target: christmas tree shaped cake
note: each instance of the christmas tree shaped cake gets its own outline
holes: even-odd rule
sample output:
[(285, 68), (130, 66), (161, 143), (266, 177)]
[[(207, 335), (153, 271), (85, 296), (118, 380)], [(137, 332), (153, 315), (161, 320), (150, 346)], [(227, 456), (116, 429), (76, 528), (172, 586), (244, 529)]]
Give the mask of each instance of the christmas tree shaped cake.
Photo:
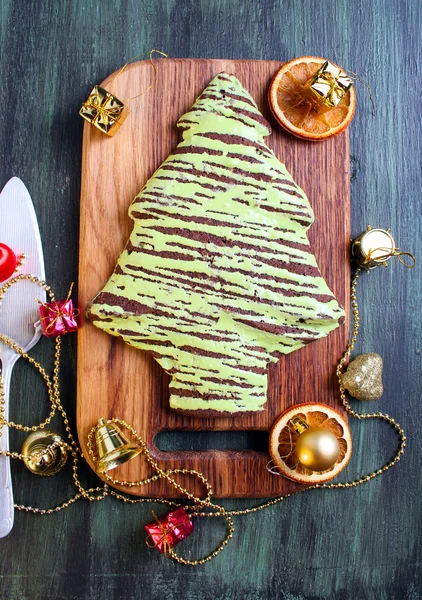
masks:
[(234, 76), (222, 72), (212, 80), (189, 112), (182, 116), (177, 124), (183, 130), (183, 140), (152, 176), (132, 203), (129, 213), (134, 222), (133, 231), (109, 281), (90, 306), (89, 315), (97, 327), (137, 348), (150, 352), (170, 377), (170, 407), (184, 411), (211, 411), (215, 414), (262, 410), (266, 401), (268, 364), (314, 340), (325, 336), (343, 321), (344, 313), (322, 277), (305, 233), (313, 221), (313, 213), (304, 193), (263, 141), (272, 131), (252, 98)]

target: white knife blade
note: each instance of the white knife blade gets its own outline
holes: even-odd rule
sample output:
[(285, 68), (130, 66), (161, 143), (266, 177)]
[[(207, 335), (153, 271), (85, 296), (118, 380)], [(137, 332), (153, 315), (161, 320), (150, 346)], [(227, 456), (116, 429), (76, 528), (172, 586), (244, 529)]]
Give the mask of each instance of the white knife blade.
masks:
[[(34, 208), (28, 191), (20, 178), (12, 177), (0, 193), (0, 241), (10, 247), (18, 257), (24, 253), (25, 257), (16, 274), (32, 274), (41, 280), (45, 279), (44, 262), (40, 234)], [(16, 283), (9, 289), (0, 305), (0, 332), (16, 342), (27, 352), (37, 343), (41, 335), (39, 324), (39, 306), (36, 300), (46, 302), (46, 293), (40, 286), (32, 282), (24, 280)], [(9, 457), (0, 456), (0, 538), (6, 536), (13, 527), (14, 514), (13, 495)], [(9, 394), (12, 368), (19, 356), (10, 348), (0, 341), (0, 353), (1, 371), (5, 396), (5, 418), (9, 419)], [(9, 427), (4, 426), (1, 433), (0, 446), (2, 450), (9, 450)], [(0, 287), (7, 283), (2, 281)], [(19, 421), (18, 415), (15, 420)]]

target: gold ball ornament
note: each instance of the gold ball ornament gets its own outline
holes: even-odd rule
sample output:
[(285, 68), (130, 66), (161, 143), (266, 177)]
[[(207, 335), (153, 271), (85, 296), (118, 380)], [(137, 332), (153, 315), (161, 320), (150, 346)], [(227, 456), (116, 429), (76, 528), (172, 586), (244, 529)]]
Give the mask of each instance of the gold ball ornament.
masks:
[(314, 427), (305, 430), (298, 438), (296, 444), (296, 455), (299, 462), (306, 467), (314, 471), (320, 472), (331, 468), (337, 462), (340, 452), (340, 445), (335, 435), (331, 432), (322, 428)]
[(270, 432), (269, 450), (272, 461), (272, 472), (286, 477), (298, 483), (312, 485), (326, 482), (335, 477), (342, 471), (349, 461), (352, 451), (352, 442), (350, 429), (342, 415), (330, 406), (317, 402), (313, 402), (294, 405), (282, 413), (275, 421)]

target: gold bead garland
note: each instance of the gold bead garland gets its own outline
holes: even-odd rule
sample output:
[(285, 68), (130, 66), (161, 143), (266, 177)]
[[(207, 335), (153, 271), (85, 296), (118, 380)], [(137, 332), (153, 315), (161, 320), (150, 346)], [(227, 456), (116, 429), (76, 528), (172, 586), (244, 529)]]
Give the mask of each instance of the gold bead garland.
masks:
[[(183, 506), (192, 517), (209, 518), (223, 517), (227, 523), (226, 537), (215, 550), (203, 558), (195, 560), (189, 560), (180, 556), (171, 548), (166, 555), (181, 564), (193, 566), (201, 565), (211, 560), (223, 550), (233, 536), (234, 530), (233, 517), (251, 514), (280, 503), (292, 496), (314, 489), (345, 489), (361, 485), (380, 475), (396, 464), (403, 454), (406, 444), (406, 436), (399, 423), (387, 414), (379, 412), (359, 414), (350, 407), (345, 391), (340, 384), (343, 367), (353, 351), (358, 335), (360, 319), (356, 294), (356, 288), (361, 269), (358, 268), (353, 278), (351, 288), (351, 302), (353, 318), (353, 328), (350, 341), (336, 369), (336, 374), (339, 380), (340, 397), (347, 413), (360, 420), (367, 419), (381, 419), (392, 425), (398, 434), (400, 441), (394, 458), (386, 463), (379, 469), (350, 482), (315, 484), (299, 491), (286, 494), (251, 508), (230, 511), (212, 501), (212, 486), (200, 471), (186, 469), (176, 469), (164, 470), (159, 467), (142, 438), (131, 425), (120, 419), (111, 419), (106, 423), (115, 423), (127, 428), (142, 448), (142, 453), (155, 472), (151, 477), (136, 481), (122, 481), (105, 474), (107, 482), (128, 487), (140, 487), (158, 479), (165, 479), (193, 503)], [(109, 488), (108, 483), (100, 486), (85, 489), (79, 481), (78, 470), (79, 459), (84, 457), (71, 432), (67, 415), (60, 401), (59, 378), (61, 347), (61, 336), (56, 336), (52, 380), (41, 365), (25, 352), (15, 341), (0, 333), (0, 341), (8, 346), (21, 356), (29, 361), (41, 374), (46, 384), (51, 407), (50, 415), (38, 426), (25, 426), (4, 419), (5, 395), (2, 379), (0, 375), (0, 437), (4, 425), (27, 432), (42, 429), (49, 424), (57, 411), (62, 415), (68, 441), (63, 443), (73, 459), (72, 475), (76, 491), (75, 495), (56, 507), (45, 509), (15, 504), (17, 510), (43, 515), (53, 514), (73, 504), (82, 497), (90, 501), (102, 501), (107, 495), (129, 504), (156, 503), (179, 507), (180, 503), (167, 499), (145, 498), (133, 498)], [(206, 489), (206, 496), (201, 499), (182, 486), (170, 475), (191, 475), (199, 479)], [(51, 300), (55, 300), (54, 294), (46, 283), (38, 278), (29, 274), (12, 277), (0, 290), (0, 303), (9, 288), (20, 281), (27, 280), (42, 287), (48, 294)], [(93, 447), (93, 438), (98, 425), (91, 429), (88, 438), (88, 450), (93, 460), (97, 460)], [(22, 460), (26, 457), (20, 453), (0, 450), (0, 455)]]

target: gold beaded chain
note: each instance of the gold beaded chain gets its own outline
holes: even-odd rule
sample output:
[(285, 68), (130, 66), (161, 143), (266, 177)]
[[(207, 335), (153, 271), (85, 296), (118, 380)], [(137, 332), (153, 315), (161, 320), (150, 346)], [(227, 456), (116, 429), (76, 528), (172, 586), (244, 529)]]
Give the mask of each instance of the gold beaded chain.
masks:
[[(122, 481), (105, 474), (106, 481), (112, 484), (131, 488), (146, 485), (158, 479), (165, 479), (193, 503), (183, 506), (194, 517), (216, 518), (223, 517), (227, 523), (226, 537), (215, 550), (203, 558), (195, 560), (186, 559), (180, 556), (171, 548), (166, 555), (181, 564), (193, 566), (198, 566), (210, 561), (222, 551), (233, 536), (234, 528), (233, 517), (251, 514), (280, 503), (292, 496), (315, 489), (344, 489), (361, 485), (382, 474), (396, 464), (404, 453), (406, 438), (404, 431), (396, 421), (386, 413), (378, 412), (361, 414), (353, 410), (350, 406), (344, 389), (341, 384), (341, 378), (343, 367), (353, 351), (357, 339), (360, 320), (356, 292), (356, 288), (361, 269), (358, 268), (353, 278), (351, 286), (351, 302), (353, 318), (353, 328), (351, 338), (336, 370), (336, 374), (339, 380), (340, 397), (347, 413), (359, 419), (381, 419), (393, 426), (400, 438), (399, 445), (394, 458), (386, 463), (382, 467), (351, 482), (315, 484), (301, 490), (289, 493), (253, 507), (241, 510), (228, 510), (212, 501), (212, 486), (200, 471), (186, 469), (172, 469), (164, 471), (157, 464), (142, 438), (131, 425), (120, 419), (110, 419), (105, 423), (115, 423), (128, 429), (139, 444), (148, 462), (156, 473), (150, 477), (136, 481)], [(149, 503), (159, 503), (175, 507), (181, 504), (172, 500), (155, 498), (134, 498), (110, 488), (107, 482), (102, 486), (85, 489), (79, 481), (78, 470), (79, 459), (84, 458), (83, 454), (71, 432), (67, 415), (60, 401), (59, 378), (61, 346), (61, 336), (55, 337), (55, 349), (52, 381), (42, 366), (30, 356), (14, 341), (0, 333), (0, 341), (8, 346), (21, 356), (29, 361), (41, 374), (46, 384), (51, 407), (50, 415), (37, 426), (24, 426), (5, 419), (5, 395), (2, 379), (0, 375), (0, 437), (4, 425), (27, 432), (45, 428), (51, 421), (57, 411), (62, 415), (68, 441), (62, 443), (70, 453), (73, 461), (72, 476), (77, 491), (75, 495), (56, 507), (45, 509), (15, 504), (17, 510), (43, 515), (53, 514), (69, 506), (82, 498), (92, 501), (100, 501), (109, 495), (128, 504)], [(170, 475), (191, 475), (199, 479), (206, 489), (206, 496), (202, 499), (197, 497), (182, 486)], [(55, 298), (49, 286), (42, 280), (29, 274), (15, 276), (0, 289), (0, 303), (9, 288), (19, 281), (28, 280), (42, 287), (53, 302)], [(97, 459), (93, 446), (93, 437), (98, 427), (96, 424), (89, 432), (87, 445), (90, 454), (95, 463)], [(22, 460), (27, 457), (20, 453), (0, 450), (0, 454)], [(57, 446), (57, 441), (46, 449), (47, 451)]]
[[(183, 507), (189, 511), (192, 517), (225, 517), (227, 524), (227, 532), (226, 536), (217, 549), (202, 559), (192, 561), (181, 557), (171, 549), (166, 554), (181, 564), (195, 566), (200, 565), (209, 561), (222, 551), (232, 537), (235, 529), (231, 514), (223, 507), (210, 500), (213, 493), (211, 485), (201, 472), (191, 469), (170, 469), (165, 471), (161, 469), (154, 459), (150, 451), (135, 429), (123, 420), (115, 418), (107, 420), (107, 423), (115, 423), (128, 429), (142, 448), (148, 462), (156, 472), (152, 477), (137, 481), (124, 481), (113, 478), (105, 473), (105, 479), (112, 484), (129, 487), (140, 487), (160, 478), (164, 478), (179, 491), (196, 505), (199, 511), (192, 512), (193, 505)], [(194, 475), (203, 483), (207, 491), (204, 499), (197, 497), (175, 481), (170, 474)], [(98, 424), (91, 429), (88, 435), (88, 450), (95, 463), (98, 459), (93, 449), (93, 437), (99, 426)], [(118, 499), (132, 504), (145, 502), (145, 498), (133, 499), (110, 489), (109, 493)], [(213, 508), (214, 512), (203, 512), (203, 508)], [(178, 503), (165, 501), (167, 503), (177, 507)]]
[(399, 445), (394, 457), (380, 468), (350, 482), (345, 482), (314, 484), (302, 490), (281, 496), (265, 503), (249, 509), (237, 511), (229, 511), (230, 516), (238, 516), (247, 514), (250, 512), (255, 512), (279, 503), (291, 496), (315, 489), (342, 489), (355, 487), (361, 485), (382, 474), (396, 464), (404, 453), (406, 445), (406, 435), (400, 424), (387, 414), (382, 412), (366, 413), (358, 413), (351, 408), (344, 389), (341, 383), (341, 378), (343, 367), (350, 356), (355, 346), (359, 330), (360, 319), (356, 291), (357, 284), (361, 271), (359, 267), (353, 277), (351, 285), (351, 301), (353, 320), (353, 326), (351, 338), (344, 353), (337, 366), (336, 373), (339, 382), (340, 396), (344, 407), (347, 413), (360, 420), (367, 419), (380, 419), (385, 421), (394, 427), (399, 437)]

